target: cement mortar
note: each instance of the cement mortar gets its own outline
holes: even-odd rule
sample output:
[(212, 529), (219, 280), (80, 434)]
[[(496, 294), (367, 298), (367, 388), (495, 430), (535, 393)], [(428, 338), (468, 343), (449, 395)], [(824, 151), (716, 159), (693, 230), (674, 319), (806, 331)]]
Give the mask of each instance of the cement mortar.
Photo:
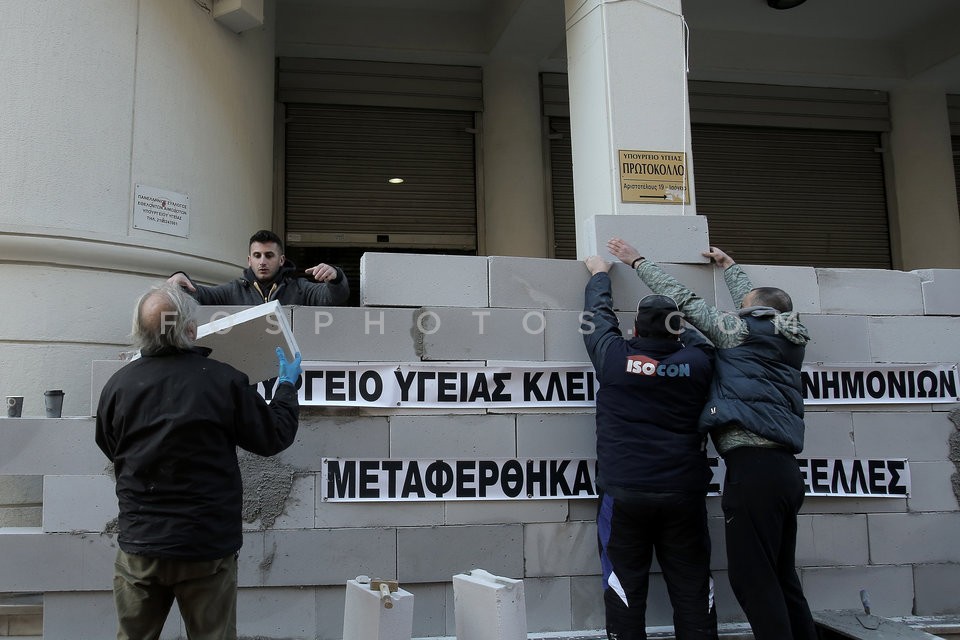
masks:
[(261, 530), (271, 528), (279, 516), (284, 512), (287, 500), (291, 492), (295, 468), (281, 463), (274, 457), (266, 458), (242, 451), (238, 455), (243, 487), (242, 519), (248, 523), (255, 523), (259, 518)]
[(951, 476), (953, 492), (960, 506), (960, 409), (954, 409), (948, 414), (948, 418), (953, 424), (956, 430), (949, 436), (949, 450), (948, 459), (953, 462), (958, 471)]

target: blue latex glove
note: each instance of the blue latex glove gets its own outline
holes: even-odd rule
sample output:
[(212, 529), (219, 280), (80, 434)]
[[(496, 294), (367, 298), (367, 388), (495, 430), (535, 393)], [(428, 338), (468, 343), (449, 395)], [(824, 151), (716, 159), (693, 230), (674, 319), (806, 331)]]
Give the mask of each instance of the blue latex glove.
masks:
[(282, 348), (277, 347), (276, 352), (279, 363), (279, 370), (277, 382), (278, 385), (286, 382), (296, 386), (297, 380), (302, 372), (301, 363), (301, 355), (298, 351), (295, 355), (293, 362), (287, 362)]

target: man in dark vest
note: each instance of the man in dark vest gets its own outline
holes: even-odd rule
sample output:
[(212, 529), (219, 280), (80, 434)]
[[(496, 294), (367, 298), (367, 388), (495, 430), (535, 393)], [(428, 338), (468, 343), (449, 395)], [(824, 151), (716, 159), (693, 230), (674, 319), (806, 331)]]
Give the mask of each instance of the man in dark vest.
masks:
[(607, 636), (609, 640), (646, 640), (646, 604), (652, 555), (655, 549), (671, 601), (676, 637), (680, 640), (714, 640), (718, 637), (710, 564), (710, 547), (705, 497), (711, 475), (705, 453), (705, 436), (699, 433), (696, 422), (706, 398), (712, 376), (712, 346), (694, 329), (681, 330), (681, 314), (672, 299), (659, 295), (646, 296), (639, 302), (634, 325), (635, 337), (623, 338), (613, 308), (609, 270), (612, 265), (595, 255), (585, 261), (591, 277), (586, 286), (581, 331), (599, 382), (596, 410), (598, 513), (598, 542), (603, 578)]
[(798, 514), (806, 490), (794, 455), (803, 449), (804, 421), (800, 371), (809, 334), (792, 308), (792, 300), (784, 291), (771, 287), (753, 288), (749, 278), (727, 254), (713, 246), (705, 253), (722, 272), (738, 313), (723, 312), (707, 303), (621, 239), (615, 237), (606, 244), (611, 254), (630, 266), (653, 292), (671, 297), (689, 321), (712, 340), (717, 349), (715, 376), (700, 419), (700, 431), (709, 432), (727, 467), (721, 505), (724, 512), (728, 574), (733, 591), (745, 613), (756, 640), (816, 640), (817, 632), (794, 565)]

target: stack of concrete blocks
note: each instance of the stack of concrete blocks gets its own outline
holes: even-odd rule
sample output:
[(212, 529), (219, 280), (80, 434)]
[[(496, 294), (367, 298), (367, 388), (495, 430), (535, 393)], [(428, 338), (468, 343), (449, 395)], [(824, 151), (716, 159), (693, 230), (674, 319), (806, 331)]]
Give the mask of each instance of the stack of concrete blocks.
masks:
[[(272, 488), (245, 505), (246, 529), (240, 559), (239, 625), (242, 637), (341, 639), (345, 580), (360, 574), (397, 577), (416, 598), (414, 637), (451, 636), (455, 631), (451, 576), (477, 566), (524, 581), (529, 632), (601, 629), (603, 623), (593, 500), (325, 503), (320, 497), (321, 458), (588, 458), (594, 456), (594, 422), (591, 410), (425, 410), (304, 408), (298, 438), (289, 450), (267, 461), (243, 459), (247, 483)], [(797, 564), (813, 609), (859, 608), (858, 590), (870, 590), (874, 613), (885, 616), (960, 615), (960, 522), (957, 493), (957, 404), (811, 406), (807, 415), (806, 456), (909, 458), (913, 491), (910, 498), (808, 498), (800, 518)], [(366, 254), (362, 267), (362, 308), (287, 308), (304, 359), (352, 362), (588, 362), (578, 329), (586, 271), (581, 262), (528, 258)], [(104, 459), (93, 443), (93, 419), (0, 419), (0, 477), (43, 479), (43, 521), (8, 521), (0, 533), (0, 593), (43, 592), (45, 640), (112, 636), (114, 619), (111, 589), (116, 503)], [(756, 285), (778, 285), (791, 293), (814, 338), (806, 353), (809, 362), (860, 364), (956, 362), (960, 349), (960, 270), (912, 272), (746, 266)], [(727, 583), (720, 499), (708, 498), (719, 618), (724, 624), (744, 620)], [(706, 264), (664, 264), (665, 268), (712, 302), (731, 307), (721, 276)], [(647, 291), (627, 266), (617, 264), (611, 276), (623, 328), (630, 327), (633, 305)], [(660, 574), (654, 572), (648, 610), (649, 626), (671, 625), (671, 611)], [(95, 366), (93, 397), (117, 362)], [(181, 637), (182, 625), (174, 614), (163, 638)], [(426, 311), (435, 315), (429, 334), (417, 322)]]

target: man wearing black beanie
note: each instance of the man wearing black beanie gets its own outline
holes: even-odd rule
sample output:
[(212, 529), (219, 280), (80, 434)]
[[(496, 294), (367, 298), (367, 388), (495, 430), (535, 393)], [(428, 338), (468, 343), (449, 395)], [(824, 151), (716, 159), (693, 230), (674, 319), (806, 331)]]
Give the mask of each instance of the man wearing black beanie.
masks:
[(705, 453), (705, 437), (697, 432), (697, 419), (705, 402), (712, 375), (713, 346), (694, 329), (682, 329), (682, 315), (671, 298), (659, 295), (645, 296), (638, 305), (633, 338), (623, 338), (613, 308), (609, 270), (612, 264), (595, 255), (584, 260), (591, 276), (586, 288), (581, 330), (600, 385), (596, 409), (598, 513), (598, 544), (602, 569), (608, 640), (646, 640), (645, 615), (652, 553), (655, 549), (673, 607), (675, 636), (684, 640), (715, 640), (718, 636), (710, 563), (710, 548), (705, 497), (711, 475)]

